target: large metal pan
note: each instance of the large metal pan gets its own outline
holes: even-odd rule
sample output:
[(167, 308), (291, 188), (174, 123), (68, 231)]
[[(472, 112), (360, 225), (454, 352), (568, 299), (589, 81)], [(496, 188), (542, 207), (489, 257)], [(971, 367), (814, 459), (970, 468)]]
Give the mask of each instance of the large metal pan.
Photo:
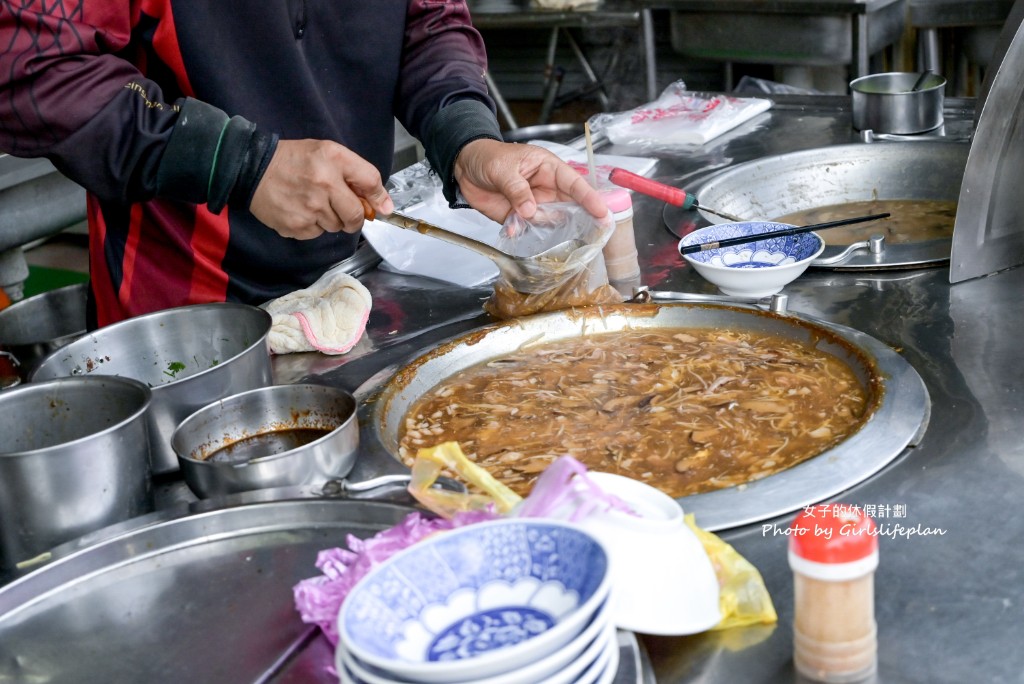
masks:
[[(700, 204), (748, 220), (771, 220), (792, 213), (818, 207), (862, 201), (896, 199), (958, 201), (970, 146), (961, 142), (915, 142), (836, 145), (766, 157), (734, 166), (693, 186)], [(842, 246), (829, 246), (814, 265), (853, 269), (901, 268), (941, 263), (949, 260), (952, 239), (940, 239), (885, 245), (883, 253), (862, 250), (837, 263), (827, 263), (845, 250)], [(670, 226), (679, 223), (670, 214), (675, 208), (666, 206), (665, 217)], [(723, 223), (725, 219), (706, 212), (701, 213), (711, 223)]]
[(920, 437), (929, 417), (929, 402), (926, 388), (917, 372), (889, 347), (860, 332), (795, 315), (773, 314), (756, 309), (704, 304), (626, 304), (585, 310), (554, 312), (490, 325), (454, 338), (400, 366), (385, 368), (357, 390), (364, 457), (397, 458), (400, 427), (409, 408), (439, 382), (471, 366), (510, 354), (524, 345), (629, 329), (674, 328), (733, 328), (773, 334), (807, 343), (836, 356), (848, 364), (866, 388), (876, 387), (872, 392), (876, 408), (862, 429), (834, 448), (781, 473), (745, 485), (682, 498), (679, 503), (706, 529), (723, 529), (769, 519), (825, 499), (870, 477)]

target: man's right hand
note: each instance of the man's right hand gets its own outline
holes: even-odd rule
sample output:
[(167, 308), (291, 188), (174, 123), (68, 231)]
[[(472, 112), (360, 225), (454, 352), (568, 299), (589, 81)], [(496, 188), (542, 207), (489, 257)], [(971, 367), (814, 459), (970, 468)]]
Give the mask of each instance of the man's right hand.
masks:
[(257, 219), (283, 236), (298, 239), (312, 239), (326, 232), (358, 232), (364, 223), (364, 210), (359, 198), (363, 196), (379, 213), (390, 214), (394, 209), (393, 202), (384, 188), (378, 169), (350, 149), (330, 141), (306, 139), (302, 140), (281, 140), (252, 198), (249, 210)]

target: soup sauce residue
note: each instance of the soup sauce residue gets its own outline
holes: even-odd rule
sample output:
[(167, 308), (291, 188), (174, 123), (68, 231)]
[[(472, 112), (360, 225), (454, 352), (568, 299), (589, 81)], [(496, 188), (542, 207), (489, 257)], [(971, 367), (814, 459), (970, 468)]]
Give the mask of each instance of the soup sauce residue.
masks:
[(310, 443), (328, 434), (331, 430), (316, 428), (293, 428), (257, 434), (231, 443), (211, 453), (204, 460), (223, 463), (243, 463), (259, 458), (283, 453)]
[(644, 481), (676, 497), (732, 486), (772, 475), (831, 448), (858, 428), (868, 413), (868, 395), (849, 366), (834, 356), (795, 341), (776, 336), (728, 330), (679, 329), (602, 334), (544, 344), (459, 372), (413, 404), (405, 419), (399, 449), (402, 460), (410, 466), (419, 448), (457, 440), (466, 454), (519, 494), (527, 494), (537, 476), (556, 458), (568, 453), (592, 470), (624, 474)]
[(845, 245), (868, 240), (871, 235), (883, 234), (887, 244), (909, 243), (952, 237), (957, 207), (957, 201), (896, 199), (861, 201), (819, 207), (792, 213), (772, 219), (778, 222), (801, 226), (866, 215), (889, 212), (890, 218), (854, 225), (827, 229), (819, 233), (827, 245)]

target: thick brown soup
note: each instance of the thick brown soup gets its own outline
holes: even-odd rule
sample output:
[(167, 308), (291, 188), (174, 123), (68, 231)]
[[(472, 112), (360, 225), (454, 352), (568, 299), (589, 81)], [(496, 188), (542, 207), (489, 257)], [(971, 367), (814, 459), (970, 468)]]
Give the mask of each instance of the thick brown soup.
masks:
[(653, 485), (676, 497), (718, 489), (769, 476), (829, 449), (858, 428), (868, 407), (868, 396), (849, 367), (834, 356), (782, 337), (726, 330), (658, 330), (597, 335), (545, 344), (466, 370), (446, 380), (421, 399), (408, 411), (400, 440), (400, 456), (410, 466), (419, 448), (457, 440), (467, 455), (520, 494), (527, 494), (538, 474), (559, 455), (570, 454), (592, 469), (629, 475)]
[(871, 235), (882, 234), (888, 244), (910, 243), (952, 237), (957, 207), (956, 201), (898, 199), (894, 200), (871, 200), (818, 207), (788, 214), (774, 219), (778, 222), (801, 226), (866, 215), (889, 212), (891, 216), (887, 219), (823, 230), (820, 234), (827, 245), (845, 245), (868, 240)]

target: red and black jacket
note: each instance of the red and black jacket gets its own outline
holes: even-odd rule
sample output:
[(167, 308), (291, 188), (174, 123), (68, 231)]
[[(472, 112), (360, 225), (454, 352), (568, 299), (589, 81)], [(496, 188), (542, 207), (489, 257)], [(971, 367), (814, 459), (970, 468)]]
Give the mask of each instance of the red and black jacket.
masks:
[(486, 56), (481, 38), (472, 26), (463, 0), (0, 0), (0, 148), (14, 156), (48, 156), (60, 171), (89, 190), (91, 279), (99, 326), (158, 309), (205, 301), (230, 300), (257, 304), (311, 284), (328, 268), (352, 254), (357, 235), (331, 233), (307, 242), (284, 238), (259, 223), (246, 209), (278, 139), (325, 138), (347, 146), (375, 165), (385, 179), (391, 172), (395, 116), (423, 143), (433, 166), (450, 185), (452, 162), (460, 147), (475, 137), (501, 138), (485, 83)]

